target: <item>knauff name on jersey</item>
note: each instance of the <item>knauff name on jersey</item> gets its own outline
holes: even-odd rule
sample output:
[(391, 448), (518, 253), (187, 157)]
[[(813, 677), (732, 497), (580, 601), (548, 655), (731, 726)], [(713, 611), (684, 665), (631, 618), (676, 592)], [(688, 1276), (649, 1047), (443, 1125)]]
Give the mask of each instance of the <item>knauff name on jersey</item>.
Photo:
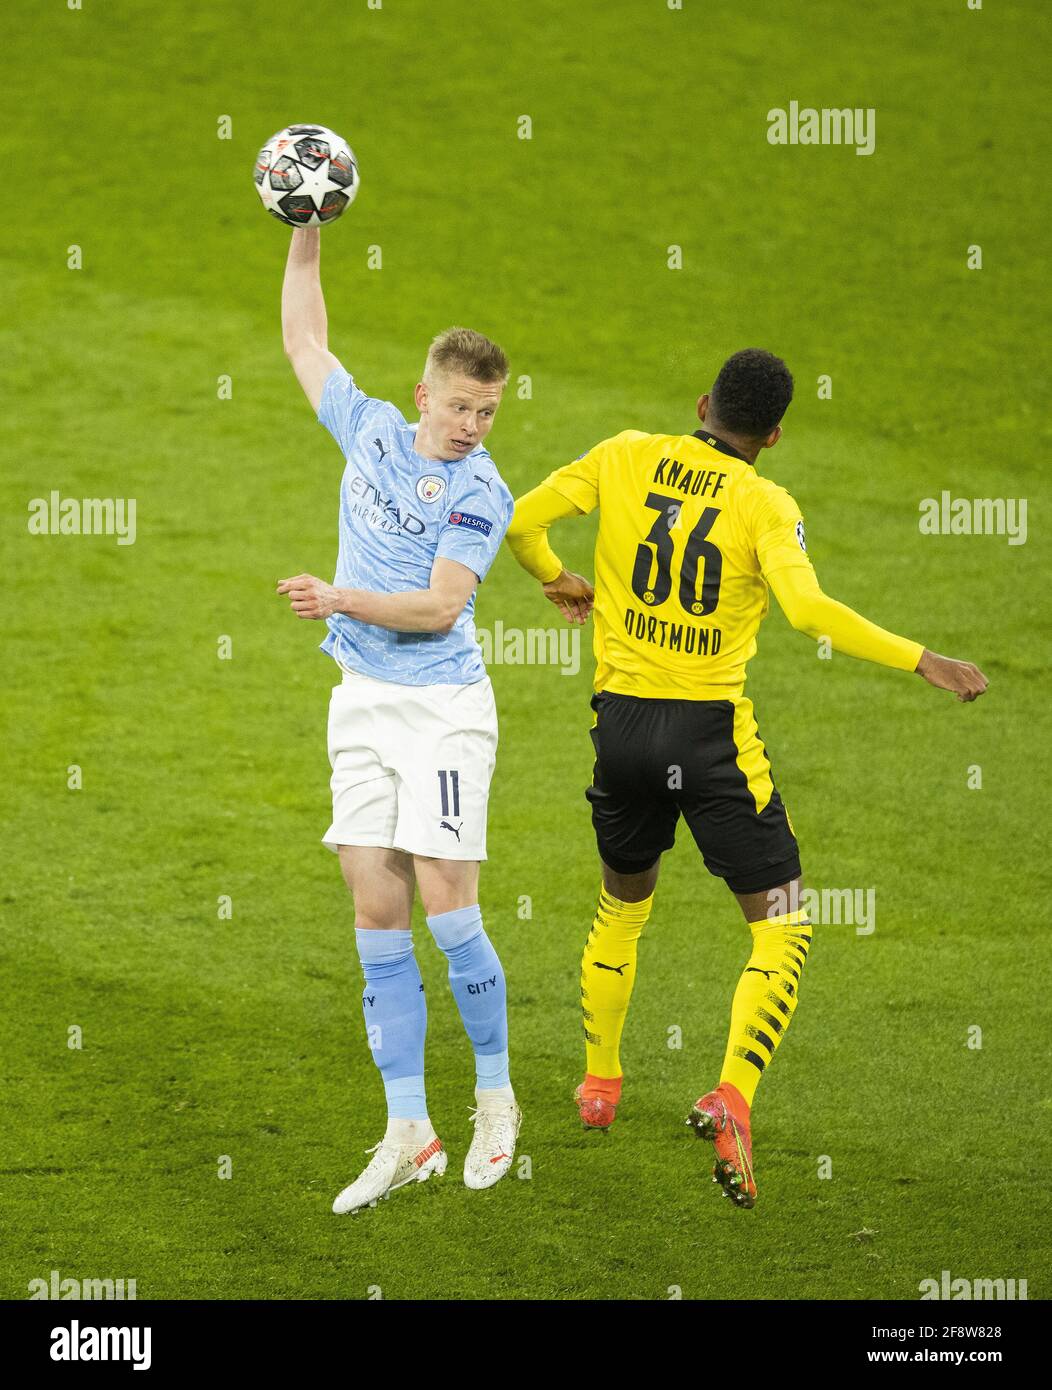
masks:
[(720, 491), (727, 476), (726, 472), (713, 469), (700, 469), (688, 468), (684, 471), (683, 466), (679, 460), (663, 457), (655, 468), (653, 481), (680, 491), (687, 495), (715, 498)]
[(624, 622), (626, 634), (635, 639), (675, 652), (682, 652), (689, 655), (714, 656), (720, 651), (722, 643), (722, 630), (717, 627), (707, 627), (689, 623), (680, 623), (662, 619), (645, 612), (627, 608)]
[(350, 481), (349, 486), (352, 493), (361, 498), (366, 505), (352, 509), (369, 523), (386, 531), (402, 531), (414, 536), (422, 535), (426, 529), (424, 521), (408, 512), (402, 513), (393, 498), (385, 497), (375, 486), (359, 475), (355, 475)]

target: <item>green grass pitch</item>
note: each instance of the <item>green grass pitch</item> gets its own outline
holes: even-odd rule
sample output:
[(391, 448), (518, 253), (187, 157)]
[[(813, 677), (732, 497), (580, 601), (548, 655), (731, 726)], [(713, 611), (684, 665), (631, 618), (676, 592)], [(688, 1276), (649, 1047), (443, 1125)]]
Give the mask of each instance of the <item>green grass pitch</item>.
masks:
[[(1047, 705), (1038, 623), (1047, 588), (1047, 507), (1041, 508), (1045, 182), (1037, 161), (1048, 9), (1036, 0), (838, 3), (546, 0), (483, 7), (466, 0), (323, 0), (306, 15), (274, 2), (177, 5), (11, 2), (5, 24), (9, 186), (3, 237), (7, 406), (0, 417), (5, 614), (3, 960), (4, 1226), (0, 1297), (20, 1299), (37, 1276), (136, 1278), (139, 1298), (421, 1298), (914, 1298), (927, 1276), (1028, 1278), (1031, 1299), (1050, 1292), (1046, 802), (1037, 753)], [(550, 666), (492, 668), (502, 728), (481, 905), (509, 978), (512, 1055), (530, 1171), (479, 1195), (460, 1184), (472, 1082), (469, 1049), (418, 908), (417, 943), (429, 995), (429, 1107), (452, 1158), (447, 1176), (348, 1219), (329, 1210), (383, 1130), (382, 1089), (365, 1050), (350, 902), (319, 838), (329, 817), (324, 725), (333, 668), (272, 588), (285, 573), (332, 574), (340, 455), (305, 404), (282, 354), (277, 306), (288, 233), (261, 211), (249, 177), (255, 152), (272, 131), (304, 119), (332, 125), (356, 148), (364, 183), (355, 207), (322, 237), (331, 346), (368, 389), (408, 409), (428, 337), (453, 322), (490, 332), (511, 354), (513, 379), (489, 444), (515, 493), (621, 428), (690, 431), (694, 401), (731, 350), (759, 344), (784, 355), (798, 380), (783, 442), (761, 462), (800, 501), (822, 586), (879, 623), (980, 665), (992, 682), (985, 700), (963, 707), (912, 678), (817, 651), (773, 612), (747, 685), (814, 885), (876, 889), (876, 931), (819, 925), (794, 1026), (757, 1094), (754, 1135), (760, 1202), (751, 1215), (720, 1201), (683, 1116), (719, 1073), (732, 991), (749, 942), (732, 897), (705, 873), (685, 831), (665, 864), (626, 1030), (623, 1112), (610, 1136), (582, 1132), (569, 1097), (583, 1066), (576, 978), (599, 878), (588, 814), (590, 653), (574, 677)], [(28, 534), (29, 500), (61, 495), (137, 498), (137, 541)], [(876, 151), (768, 144), (767, 111), (800, 106), (876, 108)], [(918, 502), (941, 494), (1030, 499), (1029, 537), (920, 535)], [(558, 617), (505, 551), (478, 596), (479, 625), (548, 626)], [(589, 570), (594, 517), (553, 533), (569, 566)]]

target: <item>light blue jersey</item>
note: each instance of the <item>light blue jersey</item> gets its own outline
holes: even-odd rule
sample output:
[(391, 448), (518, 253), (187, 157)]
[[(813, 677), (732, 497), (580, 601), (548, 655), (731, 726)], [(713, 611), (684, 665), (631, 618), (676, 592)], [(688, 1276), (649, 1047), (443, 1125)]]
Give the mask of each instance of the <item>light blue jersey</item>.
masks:
[[(444, 556), (469, 567), (482, 582), (492, 564), (511, 519), (515, 501), (482, 445), (463, 458), (447, 461), (424, 458), (413, 450), (416, 432), (393, 404), (367, 396), (340, 367), (325, 382), (317, 417), (337, 441), (347, 461), (340, 492), (339, 551), (334, 585), (385, 593), (428, 589), (434, 560)], [(449, 634), (393, 631), (336, 614), (326, 620), (329, 632), (321, 647), (343, 667), (372, 677), (406, 685), (469, 684), (486, 676), (473, 619), (475, 597), (473, 593)]]

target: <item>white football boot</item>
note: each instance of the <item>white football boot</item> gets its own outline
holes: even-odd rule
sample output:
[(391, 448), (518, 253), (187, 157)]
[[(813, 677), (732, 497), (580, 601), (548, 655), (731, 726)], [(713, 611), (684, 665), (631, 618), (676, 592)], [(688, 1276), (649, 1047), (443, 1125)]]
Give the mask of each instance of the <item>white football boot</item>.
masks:
[(355, 1182), (339, 1193), (331, 1208), (336, 1215), (352, 1212), (366, 1206), (376, 1207), (378, 1199), (389, 1197), (392, 1192), (412, 1182), (424, 1182), (432, 1175), (441, 1176), (446, 1170), (448, 1159), (439, 1139), (435, 1136), (421, 1149), (418, 1143), (406, 1144), (387, 1137), (367, 1152), (375, 1155)]
[(464, 1165), (464, 1180), (466, 1187), (477, 1190), (491, 1187), (507, 1173), (513, 1160), (517, 1138), (522, 1119), (521, 1111), (514, 1100), (486, 1101), (484, 1093), (476, 1093), (477, 1109), (472, 1112), (471, 1120), (474, 1125), (474, 1134)]

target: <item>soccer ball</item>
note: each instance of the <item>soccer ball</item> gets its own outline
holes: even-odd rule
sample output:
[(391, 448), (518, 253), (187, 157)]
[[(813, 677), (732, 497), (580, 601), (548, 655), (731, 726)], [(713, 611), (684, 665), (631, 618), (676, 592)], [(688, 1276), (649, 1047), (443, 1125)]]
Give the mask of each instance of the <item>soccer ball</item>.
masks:
[(289, 226), (314, 226), (333, 221), (343, 213), (356, 196), (360, 182), (355, 157), (346, 141), (327, 128), (315, 125), (293, 125), (277, 133), (263, 147), (256, 159), (254, 178), (258, 193), (267, 211)]

